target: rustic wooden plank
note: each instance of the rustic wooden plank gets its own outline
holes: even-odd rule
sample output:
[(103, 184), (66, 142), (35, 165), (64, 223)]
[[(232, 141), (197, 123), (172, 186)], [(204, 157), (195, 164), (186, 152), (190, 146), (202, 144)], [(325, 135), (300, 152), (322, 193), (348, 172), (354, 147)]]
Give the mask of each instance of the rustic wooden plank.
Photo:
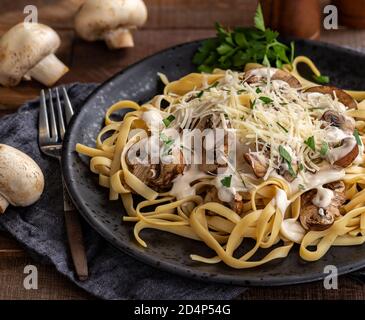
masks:
[(11, 0), (2, 0), (1, 8), (2, 7), (1, 14), (0, 25), (10, 27), (24, 20), (25, 14), (23, 13), (25, 6), (30, 4), (36, 6), (38, 10), (38, 14), (39, 22), (46, 24), (57, 29), (71, 29), (73, 26), (73, 17), (78, 8), (86, 0), (32, 0), (31, 2), (26, 0), (19, 0), (15, 1)]
[(5, 257), (19, 257), (26, 256), (26, 254), (22, 247), (19, 245), (15, 239), (11, 238), (8, 234), (4, 232), (0, 232), (0, 259), (2, 259)]
[[(0, 300), (9, 299), (14, 300), (19, 299), (30, 300), (34, 299), (41, 300), (45, 299), (49, 300), (58, 299), (56, 300), (75, 299), (94, 299), (93, 297), (78, 287), (56, 271), (55, 267), (48, 265), (41, 265), (33, 261), (28, 257), (10, 257), (8, 258), (0, 258)], [(25, 279), (24, 268), (26, 265), (36, 265), (38, 272), (38, 290), (26, 290), (23, 285), (24, 277)]]
[(146, 28), (211, 28), (214, 23), (218, 22), (228, 26), (248, 26), (253, 24), (253, 18), (257, 5), (257, 0), (231, 0), (227, 1), (215, 0), (145, 0), (149, 10), (149, 19)]
[[(213, 24), (217, 21), (229, 26), (240, 25), (248, 26), (252, 24), (252, 20), (257, 4), (257, 0), (232, 0), (228, 1), (214, 0), (145, 0), (150, 16), (144, 29), (155, 28), (162, 29), (171, 28), (211, 28)], [(39, 17), (39, 21), (58, 29), (73, 28), (73, 17), (75, 13), (84, 0), (33, 0), (31, 4), (38, 8)], [(23, 8), (30, 3), (28, 0), (2, 0), (2, 11), (0, 24), (10, 26), (24, 20)]]
[(323, 285), (323, 282), (319, 281), (317, 282), (297, 285), (276, 287), (259, 287), (251, 288), (241, 295), (238, 299), (243, 300), (318, 300), (345, 300), (349, 299), (356, 300), (365, 300), (365, 285), (361, 283), (344, 276), (341, 277), (339, 277), (338, 286), (338, 290), (326, 290)]
[(181, 29), (175, 29), (173, 30), (141, 30), (135, 34), (135, 48), (113, 51), (108, 50), (103, 42), (99, 42), (91, 44), (78, 39), (74, 44), (74, 52), (73, 56), (72, 71), (62, 80), (66, 82), (82, 81), (80, 82), (103, 82), (117, 72), (147, 56), (174, 45), (195, 40), (214, 36), (215, 32), (213, 29), (197, 29), (193, 30)]

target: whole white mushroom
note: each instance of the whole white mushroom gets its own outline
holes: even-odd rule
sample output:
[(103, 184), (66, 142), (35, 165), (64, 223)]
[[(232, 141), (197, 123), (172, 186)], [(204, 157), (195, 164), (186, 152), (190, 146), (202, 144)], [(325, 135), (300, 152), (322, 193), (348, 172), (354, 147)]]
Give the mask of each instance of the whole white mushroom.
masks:
[(0, 213), (4, 213), (10, 203), (12, 206), (28, 206), (36, 202), (40, 197), (44, 189), (44, 177), (41, 170), (34, 160), (24, 153), (8, 145), (0, 144)]
[(51, 28), (45, 25), (36, 23), (23, 23), (18, 24), (5, 33), (0, 39), (0, 84), (7, 87), (16, 86), (23, 78), (26, 79), (34, 78), (48, 87), (52, 86), (69, 70), (54, 54), (60, 46), (61, 40), (57, 33)]
[(140, 27), (147, 21), (147, 8), (142, 0), (87, 0), (81, 7), (75, 18), (75, 29), (79, 36), (85, 40), (89, 41), (104, 40), (110, 49), (117, 49), (127, 47), (133, 47), (134, 43), (131, 29)]

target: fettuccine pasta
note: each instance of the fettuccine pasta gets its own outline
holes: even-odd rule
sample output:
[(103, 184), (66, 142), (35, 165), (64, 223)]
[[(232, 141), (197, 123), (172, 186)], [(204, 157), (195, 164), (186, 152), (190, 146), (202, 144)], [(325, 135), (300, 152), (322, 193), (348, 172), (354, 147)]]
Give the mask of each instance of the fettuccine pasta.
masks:
[[(202, 242), (212, 250), (212, 255), (207, 257), (191, 253), (192, 260), (212, 264), (222, 262), (233, 268), (253, 268), (275, 259), (286, 257), (295, 244), (300, 245), (299, 254), (302, 259), (310, 261), (320, 260), (332, 246), (358, 245), (365, 242), (365, 172), (364, 157), (365, 103), (360, 102), (365, 96), (363, 92), (345, 91), (336, 88), (316, 85), (301, 77), (297, 70), (297, 63), (306, 63), (317, 76), (321, 73), (307, 57), (299, 57), (282, 70), (249, 64), (243, 72), (216, 70), (211, 74), (193, 73), (170, 83), (165, 75), (160, 75), (165, 85), (164, 92), (143, 105), (130, 101), (120, 101), (107, 110), (104, 126), (97, 137), (95, 147), (77, 144), (76, 151), (90, 157), (90, 170), (99, 176), (99, 185), (109, 189), (109, 200), (122, 200), (126, 213), (124, 223), (134, 223), (134, 236), (141, 246), (148, 247), (140, 233), (145, 229), (155, 229)], [(270, 249), (264, 257), (257, 259), (255, 255), (262, 249)], [(238, 255), (238, 251), (246, 242), (249, 249)], [(125, 112), (123, 119), (114, 120), (119, 112)], [(213, 157), (207, 161), (208, 154)]]

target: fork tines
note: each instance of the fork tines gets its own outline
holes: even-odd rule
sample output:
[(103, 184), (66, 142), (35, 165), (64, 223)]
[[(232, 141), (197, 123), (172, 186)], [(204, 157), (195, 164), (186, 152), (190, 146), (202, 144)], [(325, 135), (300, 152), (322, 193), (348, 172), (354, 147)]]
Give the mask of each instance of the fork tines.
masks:
[(52, 143), (56, 143), (62, 141), (65, 133), (66, 128), (73, 114), (73, 109), (65, 87), (61, 86), (61, 96), (58, 88), (48, 90), (47, 94), (44, 89), (41, 91), (39, 123), (39, 136), (40, 144), (44, 145)]

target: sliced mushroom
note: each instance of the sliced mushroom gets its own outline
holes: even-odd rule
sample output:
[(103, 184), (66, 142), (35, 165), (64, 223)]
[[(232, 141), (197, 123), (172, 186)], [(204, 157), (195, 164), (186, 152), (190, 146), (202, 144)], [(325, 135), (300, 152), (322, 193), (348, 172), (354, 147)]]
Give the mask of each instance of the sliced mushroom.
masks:
[(22, 152), (12, 147), (0, 143), (0, 213), (4, 213), (9, 204), (16, 206), (28, 206), (39, 200), (44, 188), (44, 177), (41, 170), (34, 160)]
[(171, 189), (173, 180), (180, 174), (184, 173), (185, 165), (183, 159), (183, 155), (180, 151), (180, 163), (171, 163), (163, 164), (165, 163), (145, 165), (147, 164), (132, 164), (128, 162), (132, 174), (142, 181), (147, 185), (153, 189), (160, 192), (165, 191)]
[(325, 111), (321, 118), (321, 120), (326, 122), (330, 124), (332, 126), (340, 128), (342, 130), (347, 133), (351, 134), (354, 132), (355, 128), (355, 120), (352, 118), (339, 113), (339, 112), (332, 110), (329, 110)]
[(263, 156), (255, 152), (244, 153), (244, 157), (247, 162), (251, 167), (253, 171), (257, 178), (261, 178), (265, 176), (266, 172), (267, 172), (268, 166), (266, 162), (263, 158)]
[(347, 93), (344, 91), (338, 88), (331, 86), (316, 86), (308, 89), (304, 92), (316, 92), (324, 94), (330, 94), (334, 99), (335, 95), (336, 95), (339, 101), (344, 105), (350, 109), (356, 109), (357, 107), (356, 101)]
[(294, 88), (298, 88), (302, 87), (302, 86), (298, 79), (288, 72), (284, 71), (280, 69), (263, 67), (261, 68), (254, 69), (248, 70), (245, 74), (245, 76), (247, 83), (255, 83), (260, 82), (262, 78), (266, 78), (268, 73), (271, 75), (271, 80), (280, 80), (285, 82), (289, 84), (290, 87)]
[(359, 148), (354, 137), (349, 137), (344, 139), (343, 139), (341, 144), (339, 147), (331, 149), (327, 154), (326, 156), (328, 161), (332, 164), (345, 168), (351, 165), (358, 155), (359, 153)]
[(233, 201), (230, 205), (232, 210), (236, 212), (239, 216), (240, 215), (243, 213), (244, 207), (243, 197), (238, 193), (236, 193)]
[(333, 198), (332, 198), (329, 206), (325, 208), (320, 208), (312, 203), (313, 199), (316, 195), (317, 191), (313, 190), (308, 191), (302, 195), (301, 200), (301, 204), (300, 221), (302, 225), (306, 230), (310, 230), (319, 231), (324, 230), (328, 228), (334, 223), (335, 219), (341, 215), (339, 209), (345, 201), (345, 192), (344, 194), (345, 187), (342, 181), (335, 182), (324, 185), (324, 187), (333, 190)]
[(9, 30), (0, 40), (0, 84), (9, 87), (18, 85), (20, 81), (24, 78), (28, 79), (33, 78), (47, 86), (52, 86), (69, 70), (54, 54), (60, 46), (61, 41), (57, 33), (52, 29), (46, 25), (35, 23), (20, 23)]
[(143, 26), (147, 19), (147, 8), (142, 0), (125, 0), (121, 1), (111, 0), (87, 0), (80, 9), (75, 18), (75, 29), (79, 36), (85, 40), (89, 41), (104, 40), (110, 49), (116, 49), (135, 46), (131, 32), (132, 29)]

